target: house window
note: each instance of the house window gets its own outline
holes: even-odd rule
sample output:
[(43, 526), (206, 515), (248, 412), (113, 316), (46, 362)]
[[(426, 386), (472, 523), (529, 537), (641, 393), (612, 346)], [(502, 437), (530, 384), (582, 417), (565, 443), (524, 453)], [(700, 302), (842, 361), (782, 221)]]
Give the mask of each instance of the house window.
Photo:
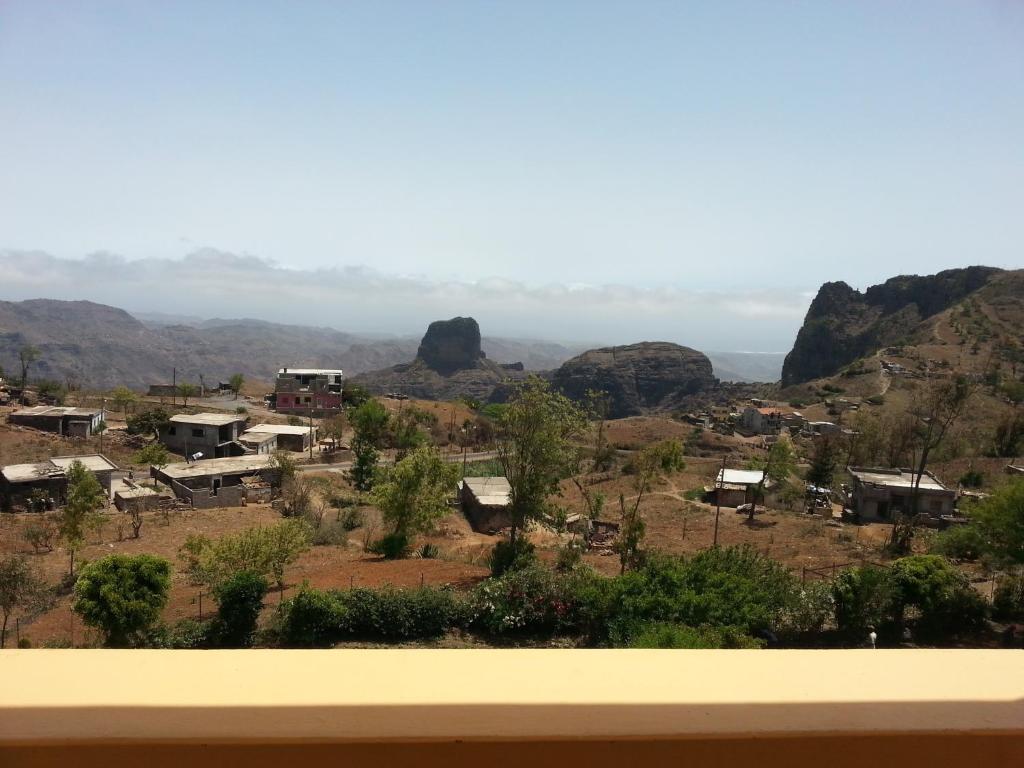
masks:
[(172, 436), (176, 435), (176, 426), (172, 426), (168, 428), (167, 433), (168, 435)]
[(200, 428), (193, 428), (192, 431), (192, 437), (197, 438), (201, 438), (205, 436), (204, 429)]
[(311, 397), (307, 396), (308, 397), (304, 397), (304, 402), (308, 404), (309, 403), (311, 402)]

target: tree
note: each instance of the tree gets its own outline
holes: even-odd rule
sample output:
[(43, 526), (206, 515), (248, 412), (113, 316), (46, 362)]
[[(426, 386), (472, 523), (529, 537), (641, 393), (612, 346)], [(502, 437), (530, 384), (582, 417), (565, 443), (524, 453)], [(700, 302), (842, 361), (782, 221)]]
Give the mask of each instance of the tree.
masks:
[(182, 397), (183, 403), (183, 407), (187, 407), (188, 403), (188, 398), (195, 396), (198, 392), (198, 388), (194, 384), (187, 382), (182, 382), (176, 385), (177, 393)]
[(108, 426), (105, 420), (100, 420), (93, 429), (93, 433), (99, 437), (99, 449), (102, 454), (103, 448), (103, 436), (108, 429)]
[(355, 458), (350, 477), (357, 490), (364, 491), (369, 490), (372, 486), (378, 460), (378, 450), (386, 433), (390, 416), (384, 406), (374, 399), (368, 399), (353, 411), (349, 419), (353, 429), (352, 451)]
[(43, 605), (47, 592), (47, 585), (23, 556), (13, 555), (0, 560), (0, 612), (2, 612), (2, 626), (0, 626), (0, 649), (5, 647), (7, 629), (10, 617), (17, 609), (25, 613)]
[(1018, 479), (998, 488), (986, 499), (972, 509), (970, 527), (975, 528), (980, 532), (983, 549), (999, 564), (1024, 564), (1024, 480)]
[(564, 396), (552, 390), (547, 382), (534, 375), (517, 387), (507, 407), (499, 419), (497, 439), (498, 458), (510, 486), (509, 514), (511, 519), (510, 541), (513, 547), (519, 531), (534, 521), (544, 520), (550, 513), (549, 497), (559, 492), (559, 481), (570, 473), (577, 457), (571, 442), (585, 431), (586, 419), (582, 412)]
[(310, 547), (310, 530), (305, 521), (293, 518), (265, 527), (248, 529), (236, 534), (224, 536), (214, 541), (204, 536), (190, 536), (178, 552), (194, 582), (215, 588), (234, 573), (245, 570), (261, 575), (273, 577), (278, 587), (283, 588), (284, 568)]
[(459, 477), (459, 467), (444, 461), (436, 448), (424, 446), (417, 449), (391, 467), (382, 470), (372, 492), (373, 503), (381, 510), (385, 523), (391, 526), (393, 534), (407, 539), (430, 528), (432, 524), (448, 513), (447, 499), (451, 496)]
[(908, 552), (913, 537), (918, 507), (920, 482), (925, 472), (932, 452), (942, 443), (949, 431), (963, 414), (973, 394), (974, 387), (966, 377), (959, 376), (949, 379), (943, 379), (932, 382), (915, 398), (909, 412), (915, 423), (915, 442), (918, 454), (911, 494), (910, 513), (894, 516), (889, 543), (890, 550), (897, 552)]
[(259, 615), (269, 585), (264, 576), (250, 571), (240, 571), (230, 576), (216, 587), (214, 594), (218, 604), (218, 615), (215, 627), (215, 634), (219, 646), (231, 648), (244, 648), (252, 645)]
[(28, 384), (28, 375), (31, 365), (40, 358), (41, 353), (39, 349), (34, 346), (28, 344), (21, 347), (19, 351), (19, 360), (21, 368), (21, 386), (23, 390)]
[(624, 494), (619, 495), (621, 518), (619, 534), (613, 548), (620, 556), (620, 573), (624, 573), (629, 569), (637, 567), (642, 561), (641, 548), (647, 527), (640, 513), (642, 502), (653, 482), (659, 475), (680, 471), (685, 467), (682, 448), (678, 441), (668, 440), (650, 446), (639, 452), (632, 463), (634, 497), (630, 507)]
[(369, 391), (361, 385), (349, 382), (345, 384), (342, 394), (342, 402), (344, 406), (351, 408), (357, 408), (371, 398)]
[(325, 438), (329, 438), (332, 442), (332, 447), (336, 449), (339, 443), (343, 441), (346, 424), (346, 419), (344, 415), (340, 413), (336, 415), (324, 420), (321, 425), (321, 432)]
[(155, 440), (159, 439), (161, 430), (168, 426), (170, 416), (164, 408), (158, 407), (139, 414), (134, 414), (126, 419), (128, 433), (133, 435), (140, 434), (150, 434)]
[(93, 474), (87, 470), (80, 461), (74, 460), (67, 470), (67, 501), (57, 517), (57, 524), (59, 536), (69, 554), (69, 574), (74, 576), (74, 561), (76, 552), (84, 545), (86, 529), (103, 519), (100, 512), (106, 505), (108, 500), (105, 491)]
[(149, 628), (157, 621), (167, 601), (170, 584), (170, 563), (164, 558), (143, 554), (134, 556), (122, 555), (110, 555), (85, 566), (75, 584), (73, 610), (80, 615), (85, 623), (100, 630), (105, 636), (105, 644), (110, 647), (129, 647)]
[(762, 477), (755, 489), (754, 500), (750, 507), (748, 515), (748, 521), (753, 521), (757, 504), (763, 502), (764, 488), (769, 480), (777, 484), (785, 482), (795, 470), (796, 464), (796, 459), (792, 444), (787, 436), (781, 435), (770, 448), (766, 459), (757, 459), (751, 463), (755, 468), (763, 469)]
[(40, 397), (51, 401), (59, 405), (65, 402), (67, 392), (63, 384), (59, 381), (47, 379), (42, 379), (37, 381), (36, 388)]
[(126, 423), (128, 418), (128, 409), (138, 401), (138, 397), (136, 393), (124, 386), (119, 386), (111, 394), (111, 401), (118, 408), (122, 409)]
[(152, 466), (160, 469), (166, 466), (170, 460), (170, 455), (166, 447), (160, 443), (154, 442), (145, 446), (136, 453), (135, 462), (142, 465)]
[(811, 462), (806, 477), (807, 482), (815, 486), (831, 489), (839, 463), (840, 453), (839, 439), (832, 435), (823, 435), (815, 441)]
[(239, 373), (234, 373), (229, 379), (229, 387), (233, 394), (234, 399), (237, 399), (245, 380), (243, 374)]

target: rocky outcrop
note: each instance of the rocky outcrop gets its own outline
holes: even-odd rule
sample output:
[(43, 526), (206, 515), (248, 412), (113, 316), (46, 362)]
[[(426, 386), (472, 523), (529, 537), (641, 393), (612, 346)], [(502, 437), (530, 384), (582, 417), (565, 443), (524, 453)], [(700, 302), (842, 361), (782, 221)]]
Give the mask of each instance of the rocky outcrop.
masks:
[(433, 370), (448, 376), (456, 371), (476, 368), (478, 362), (485, 357), (481, 347), (481, 336), (479, 326), (476, 320), (470, 317), (456, 317), (449, 320), (435, 321), (430, 324), (417, 351), (417, 358)]
[(971, 267), (944, 271), (932, 276), (899, 276), (859, 293), (844, 282), (831, 282), (823, 284), (811, 305), (791, 351), (783, 363), (782, 384), (788, 386), (836, 374), (845, 366), (866, 355), (886, 346), (912, 342), (923, 320), (943, 311), (983, 286), (1002, 270), (986, 267)]
[(552, 374), (554, 385), (572, 399), (583, 400), (589, 390), (606, 391), (611, 399), (609, 417), (616, 418), (640, 414), (646, 411), (674, 408), (684, 404), (686, 398), (711, 388), (716, 384), (710, 360), (702, 352), (668, 342), (645, 342), (636, 344), (590, 350), (566, 362)]

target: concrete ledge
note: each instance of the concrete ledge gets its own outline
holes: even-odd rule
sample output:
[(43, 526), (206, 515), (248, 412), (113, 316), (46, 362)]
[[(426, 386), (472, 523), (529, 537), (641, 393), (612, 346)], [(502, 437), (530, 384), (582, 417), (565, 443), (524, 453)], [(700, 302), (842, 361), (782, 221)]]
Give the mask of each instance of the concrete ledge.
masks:
[[(628, 743), (638, 754), (658, 743), (676, 744), (666, 755), (695, 757), (711, 743), (718, 744), (719, 753), (772, 765), (785, 754), (791, 767), (810, 743), (818, 745), (817, 759), (830, 766), (851, 764), (858, 755), (872, 763), (887, 743), (907, 766), (930, 754), (942, 766), (969, 740), (981, 765), (1024, 764), (1024, 654), (1018, 651), (655, 651), (473, 650), (197, 651), (9, 650), (0, 654), (0, 765), (53, 764), (70, 748), (80, 764), (84, 755), (139, 760), (139, 753), (186, 756), (188, 746), (201, 747), (211, 764), (230, 764), (246, 753), (245, 765), (262, 764), (271, 746), (349, 745), (348, 756), (362, 755), (380, 765), (405, 761), (403, 743), (429, 763), (496, 755), (498, 745), (548, 745), (549, 755), (595, 748), (591, 761), (603, 764), (619, 753), (608, 745)], [(478, 742), (482, 751), (467, 749), (467, 742)]]

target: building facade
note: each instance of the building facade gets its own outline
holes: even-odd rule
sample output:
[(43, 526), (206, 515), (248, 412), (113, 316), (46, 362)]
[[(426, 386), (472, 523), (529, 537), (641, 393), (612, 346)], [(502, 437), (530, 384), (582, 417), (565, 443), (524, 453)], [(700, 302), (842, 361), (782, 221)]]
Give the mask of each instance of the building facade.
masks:
[(343, 371), (339, 369), (281, 368), (275, 381), (274, 406), (279, 413), (298, 415), (329, 416), (342, 410)]
[[(909, 469), (847, 467), (852, 480), (850, 506), (861, 521), (892, 521), (897, 515), (907, 515), (912, 512), (916, 471)], [(956, 491), (946, 487), (931, 473), (926, 471), (922, 476), (917, 491), (917, 513), (936, 518), (955, 514)]]
[(245, 428), (246, 422), (244, 418), (233, 414), (217, 413), (200, 413), (198, 414), (181, 414), (171, 417), (168, 423), (160, 432), (160, 440), (169, 450), (187, 457), (200, 453), (202, 459), (219, 458), (242, 455), (248, 451), (238, 440)]

